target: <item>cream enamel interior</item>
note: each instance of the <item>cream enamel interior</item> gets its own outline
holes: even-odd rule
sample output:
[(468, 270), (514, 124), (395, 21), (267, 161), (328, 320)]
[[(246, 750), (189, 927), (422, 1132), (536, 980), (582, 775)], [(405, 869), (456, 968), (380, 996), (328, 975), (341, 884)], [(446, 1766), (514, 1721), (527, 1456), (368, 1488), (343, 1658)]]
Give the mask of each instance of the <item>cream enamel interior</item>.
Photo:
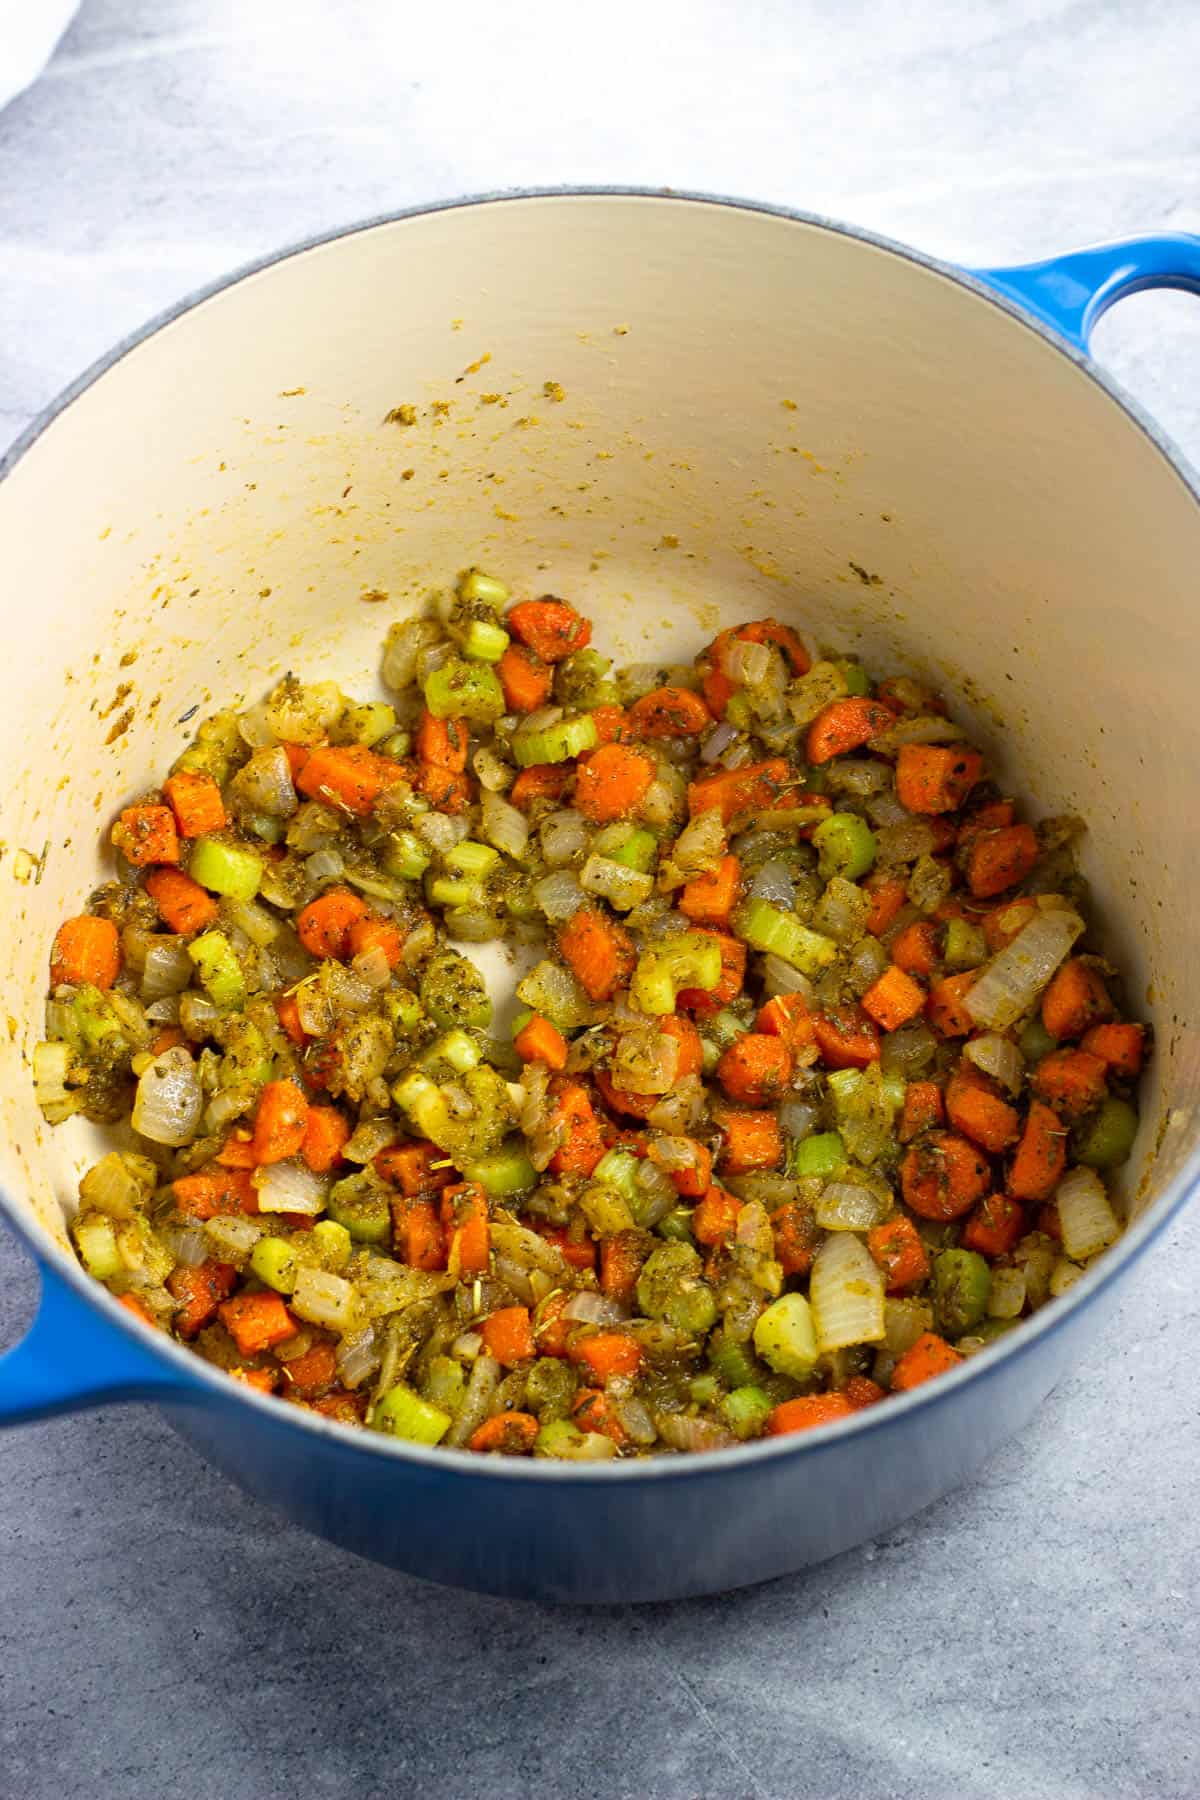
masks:
[[(1085, 856), (1112, 944), (1156, 1028), (1159, 1046), (1128, 1186), (1151, 1198), (1194, 1151), (1200, 956), (1180, 874), (1197, 855), (1192, 800), (1200, 747), (1195, 688), (1200, 511), (1161, 452), (1119, 404), (1033, 331), (923, 264), (812, 223), (712, 203), (619, 195), (525, 198), (382, 223), (275, 263), (190, 310), (125, 355), (50, 424), (0, 488), (9, 648), (2, 675), (5, 764), (0, 950), (8, 1028), (0, 1043), (1, 1175), (9, 1196), (59, 1242), (89, 1141), (75, 1126), (52, 1133), (39, 1122), (28, 1077), (53, 929), (103, 876), (105, 831), (115, 810), (158, 776), (190, 735), (182, 715), (260, 693), (287, 667), (374, 692), (383, 629), (461, 566), (478, 561), (523, 593), (560, 592), (594, 617), (599, 646), (627, 658), (692, 653), (719, 625), (770, 611), (884, 669), (901, 665), (957, 691), (959, 713), (1042, 811), (1080, 810), (1091, 824)], [(383, 422), (398, 405), (416, 407), (415, 425)]]

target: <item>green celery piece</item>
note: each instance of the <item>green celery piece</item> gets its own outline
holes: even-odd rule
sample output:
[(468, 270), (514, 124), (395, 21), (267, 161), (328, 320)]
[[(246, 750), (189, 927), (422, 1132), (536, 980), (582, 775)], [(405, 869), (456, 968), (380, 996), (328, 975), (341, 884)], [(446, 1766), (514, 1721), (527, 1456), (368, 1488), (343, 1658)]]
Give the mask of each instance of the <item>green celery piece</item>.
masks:
[(414, 881), (420, 879), (432, 861), (431, 853), (414, 833), (402, 829), (390, 834), (384, 846), (382, 854), (383, 865), (388, 873), (400, 879)]
[(296, 1285), (297, 1263), (292, 1246), (286, 1239), (272, 1236), (265, 1236), (258, 1239), (251, 1252), (250, 1269), (261, 1281), (281, 1294), (290, 1294)]
[(464, 602), (482, 602), (498, 611), (507, 606), (510, 598), (510, 591), (504, 583), (476, 568), (472, 568), (464, 574), (458, 585), (458, 595)]
[(934, 1258), (933, 1275), (935, 1325), (938, 1331), (951, 1338), (961, 1336), (979, 1323), (986, 1315), (991, 1288), (991, 1272), (985, 1259), (976, 1252), (956, 1248), (945, 1250)]
[[(603, 849), (602, 853), (611, 859), (639, 873), (647, 874), (652, 872), (657, 858), (658, 844), (653, 834), (643, 828), (634, 828), (619, 846), (609, 849)], [(597, 850), (602, 848), (597, 840)]]
[(944, 952), (944, 958), (947, 968), (959, 972), (977, 967), (988, 959), (988, 951), (986, 939), (981, 929), (960, 918), (954, 918), (947, 922)]
[(427, 676), (424, 685), (425, 704), (432, 715), (440, 719), (461, 717), (476, 725), (489, 725), (502, 716), (505, 710), (503, 691), (494, 670), (486, 663), (459, 658), (452, 658)]
[(1074, 1160), (1087, 1166), (1099, 1169), (1115, 1167), (1129, 1159), (1139, 1122), (1137, 1111), (1127, 1101), (1110, 1095), (1077, 1132), (1074, 1145)]
[(565, 718), (550, 726), (535, 730), (523, 727), (514, 734), (511, 746), (514, 758), (521, 767), (526, 767), (566, 761), (596, 747), (599, 740), (592, 715), (588, 713)]
[(463, 1169), (464, 1178), (479, 1183), (490, 1196), (501, 1198), (528, 1191), (537, 1186), (540, 1178), (519, 1139), (510, 1139), (497, 1150), (466, 1164)]
[(72, 1017), (84, 1048), (96, 1054), (109, 1044), (124, 1045), (124, 1038), (120, 1024), (112, 1008), (101, 991), (91, 984), (85, 984), (76, 991), (71, 1002)]
[(262, 859), (253, 852), (214, 837), (203, 836), (195, 839), (187, 871), (199, 884), (213, 892), (232, 898), (248, 901), (256, 897), (263, 871)]
[(376, 701), (353, 704), (347, 707), (340, 724), (340, 732), (346, 734), (352, 742), (374, 747), (396, 730), (396, 711), (389, 703)]
[(788, 1293), (772, 1303), (760, 1316), (754, 1328), (754, 1344), (758, 1353), (773, 1370), (799, 1381), (806, 1380), (815, 1368), (819, 1354), (810, 1306), (804, 1295)]
[(866, 672), (858, 662), (850, 659), (838, 660), (836, 666), (845, 680), (847, 695), (867, 697), (871, 691), (871, 682)]
[(640, 1160), (630, 1152), (615, 1148), (606, 1152), (595, 1166), (592, 1179), (616, 1189), (631, 1206), (638, 1197), (637, 1175)]
[(835, 1132), (813, 1134), (792, 1145), (789, 1158), (791, 1174), (797, 1178), (812, 1176), (830, 1179), (847, 1164), (847, 1158), (841, 1136)]
[(464, 1030), (456, 1027), (444, 1033), (432, 1043), (421, 1058), (422, 1067), (434, 1074), (438, 1074), (445, 1065), (451, 1073), (464, 1074), (470, 1069), (477, 1067), (482, 1059), (480, 1048)]
[(807, 976), (815, 976), (837, 959), (838, 949), (833, 940), (802, 925), (796, 918), (763, 899), (755, 898), (748, 902), (735, 917), (734, 928), (751, 948), (774, 954)]
[(635, 1005), (644, 1013), (661, 1016), (674, 1012), (678, 990), (689, 988), (710, 992), (719, 985), (721, 978), (721, 949), (713, 937), (691, 931), (650, 944), (639, 957), (631, 985), (631, 992)]
[(500, 854), (493, 847), (467, 839), (454, 846), (443, 855), (442, 860), (445, 867), (466, 878), (478, 881), (484, 879), (500, 863)]
[(615, 1444), (603, 1433), (582, 1431), (569, 1419), (555, 1418), (542, 1425), (533, 1447), (533, 1456), (583, 1461), (604, 1459), (615, 1454)]
[(773, 1407), (773, 1402), (762, 1388), (751, 1383), (734, 1389), (720, 1402), (720, 1409), (730, 1429), (741, 1439), (753, 1438), (760, 1434)]
[(452, 1423), (450, 1414), (422, 1399), (414, 1390), (402, 1382), (388, 1390), (375, 1405), (371, 1419), (372, 1427), (381, 1432), (415, 1443), (434, 1445), (440, 1441)]
[(390, 1239), (392, 1226), (388, 1195), (377, 1186), (366, 1172), (345, 1178), (334, 1184), (329, 1194), (326, 1209), (330, 1220), (344, 1228), (356, 1243), (382, 1244)]
[(875, 836), (866, 822), (854, 812), (833, 813), (813, 830), (812, 842), (819, 855), (818, 872), (823, 881), (828, 881), (836, 875), (853, 882), (869, 872), (876, 859), (877, 845)]
[(117, 1246), (114, 1226), (108, 1218), (96, 1214), (78, 1219), (72, 1229), (75, 1242), (81, 1258), (89, 1274), (101, 1281), (111, 1280), (123, 1271), (124, 1265)]
[(246, 992), (244, 976), (229, 940), (220, 931), (208, 931), (188, 944), (188, 953), (212, 1002), (223, 1011), (239, 1011), (245, 1006)]
[(500, 661), (510, 642), (509, 635), (497, 624), (473, 618), (467, 626), (461, 637), (462, 650), (466, 658), (488, 664), (494, 664)]
[(340, 1273), (345, 1267), (352, 1253), (353, 1241), (346, 1227), (331, 1219), (322, 1219), (316, 1223), (308, 1234), (310, 1243), (318, 1252), (318, 1266), (331, 1273)]

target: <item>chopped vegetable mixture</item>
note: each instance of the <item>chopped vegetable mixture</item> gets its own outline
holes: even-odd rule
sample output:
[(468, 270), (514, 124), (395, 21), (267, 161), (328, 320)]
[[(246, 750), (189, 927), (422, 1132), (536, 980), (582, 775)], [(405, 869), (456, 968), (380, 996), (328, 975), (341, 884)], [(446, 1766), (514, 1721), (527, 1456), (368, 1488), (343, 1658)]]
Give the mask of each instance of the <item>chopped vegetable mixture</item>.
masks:
[[(689, 666), (612, 668), (579, 612), (555, 597), (516, 602), (501, 582), (472, 569), (422, 617), (392, 625), (382, 660), (386, 703), (287, 676), (261, 704), (208, 718), (163, 783), (123, 809), (111, 831), (117, 874), (53, 940), (46, 1037), (33, 1056), (38, 1100), (52, 1124), (76, 1114), (115, 1128), (114, 1147), (83, 1176), (72, 1234), (84, 1266), (135, 1314), (247, 1385), (345, 1424), (482, 1453), (586, 1460), (705, 1450), (827, 1424), (948, 1371), (1067, 1288), (1122, 1230), (1105, 1178), (1131, 1154), (1147, 1028), (1123, 1017), (1116, 971), (1088, 948), (1084, 887), (1073, 862), (1078, 820), (1024, 821), (934, 693), (902, 676), (882, 680), (770, 619), (726, 629)], [(525, 949), (522, 1013), (503, 1035), (468, 947), (496, 939)]]

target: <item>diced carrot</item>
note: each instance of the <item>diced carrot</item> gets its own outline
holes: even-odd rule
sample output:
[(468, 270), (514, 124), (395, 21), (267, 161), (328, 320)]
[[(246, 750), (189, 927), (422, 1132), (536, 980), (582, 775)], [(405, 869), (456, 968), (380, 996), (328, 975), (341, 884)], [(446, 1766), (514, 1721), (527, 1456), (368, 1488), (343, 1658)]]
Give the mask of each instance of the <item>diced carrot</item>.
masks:
[(181, 1215), (202, 1222), (221, 1214), (256, 1214), (259, 1208), (249, 1170), (240, 1168), (232, 1169), (212, 1165), (188, 1175), (176, 1178), (172, 1185), (175, 1207)]
[(534, 1014), (514, 1037), (512, 1046), (523, 1062), (540, 1062), (559, 1072), (565, 1067), (568, 1054), (567, 1041), (557, 1027), (541, 1015)]
[(468, 777), (425, 762), (420, 765), (416, 784), (419, 793), (428, 800), (434, 809), (455, 817), (465, 810), (471, 799), (471, 785)]
[(496, 1414), (479, 1425), (468, 1440), (468, 1448), (476, 1453), (522, 1455), (531, 1452), (540, 1429), (539, 1420), (532, 1414), (515, 1411)]
[(884, 1031), (893, 1031), (920, 1014), (925, 1004), (926, 994), (919, 984), (905, 971), (893, 964), (877, 979), (862, 997), (862, 1007)]
[(505, 623), (510, 633), (547, 663), (556, 663), (586, 646), (591, 640), (591, 623), (564, 602), (551, 598), (519, 602), (508, 610)]
[(714, 720), (702, 697), (687, 689), (676, 686), (664, 686), (640, 698), (629, 708), (629, 725), (634, 736), (646, 740), (692, 737), (702, 733)]
[(297, 932), (304, 947), (313, 957), (345, 959), (349, 954), (349, 935), (351, 926), (368, 915), (370, 908), (360, 896), (345, 888), (334, 888), (314, 899), (300, 913), (297, 920)]
[(744, 983), (747, 958), (747, 947), (738, 939), (705, 926), (695, 928), (718, 943), (721, 955), (721, 976), (717, 987), (711, 992), (699, 989), (682, 989), (676, 995), (676, 1005), (680, 1010), (698, 1011), (705, 1015), (714, 1013), (738, 996)]
[(812, 764), (819, 765), (863, 746), (874, 736), (890, 727), (894, 722), (894, 716), (886, 706), (865, 697), (852, 697), (830, 703), (809, 726), (806, 743), (807, 760)]
[(794, 630), (771, 618), (749, 622), (734, 628), (733, 635), (743, 641), (773, 645), (780, 649), (789, 661), (793, 675), (804, 675), (810, 667), (810, 658), (802, 641)]
[(898, 1216), (875, 1227), (868, 1233), (867, 1244), (871, 1255), (885, 1275), (887, 1290), (890, 1294), (898, 1294), (925, 1281), (929, 1273), (929, 1262), (925, 1247), (912, 1221), (905, 1215)]
[(734, 683), (717, 668), (706, 670), (702, 678), (702, 692), (708, 707), (716, 719), (723, 719), (729, 701), (736, 690)]
[(418, 1142), (402, 1145), (391, 1145), (377, 1153), (372, 1164), (377, 1174), (390, 1185), (397, 1186), (409, 1198), (439, 1193), (459, 1178), (445, 1154), (430, 1142)]
[(901, 877), (875, 874), (864, 885), (871, 902), (871, 908), (865, 923), (865, 932), (878, 938), (885, 932), (905, 904), (907, 896), (905, 881)]
[(879, 1059), (880, 1051), (878, 1032), (873, 1021), (856, 1004), (846, 1003), (831, 1010), (813, 1015), (814, 1036), (822, 1061), (830, 1069), (865, 1068)]
[(804, 1049), (815, 1041), (813, 1020), (802, 994), (775, 995), (760, 1008), (755, 1023), (756, 1031), (780, 1037), (794, 1052)]
[(1031, 1081), (1031, 1086), (1041, 1097), (1072, 1117), (1082, 1114), (1100, 1103), (1106, 1095), (1107, 1065), (1103, 1058), (1083, 1049), (1063, 1048), (1050, 1053), (1038, 1064)]
[(1088, 1029), (1082, 1040), (1082, 1048), (1103, 1061), (1108, 1069), (1122, 1077), (1132, 1079), (1140, 1073), (1144, 1059), (1146, 1029), (1142, 1024), (1125, 1022), (1099, 1023)]
[(443, 1270), (447, 1263), (447, 1241), (437, 1206), (432, 1198), (403, 1195), (392, 1200), (393, 1243), (396, 1253), (411, 1267), (427, 1271)]
[(220, 789), (211, 775), (188, 771), (179, 771), (164, 782), (164, 791), (175, 815), (179, 835), (189, 839), (224, 829), (227, 819)]
[(720, 1159), (721, 1170), (728, 1178), (760, 1169), (775, 1169), (783, 1155), (783, 1141), (776, 1113), (767, 1111), (734, 1111), (714, 1108), (715, 1119), (721, 1129), (723, 1141)]
[(631, 735), (625, 710), (617, 704), (603, 704), (592, 709), (591, 715), (599, 746), (624, 741)]
[(1008, 1183), (1009, 1193), (1018, 1200), (1046, 1200), (1053, 1193), (1066, 1168), (1066, 1129), (1055, 1110), (1035, 1099), (1031, 1104), (1022, 1137), (1013, 1160)]
[(571, 1417), (582, 1431), (606, 1435), (620, 1448), (628, 1442), (628, 1435), (617, 1416), (614, 1406), (603, 1389), (590, 1387), (579, 1390), (571, 1405)]
[(236, 1365), (226, 1370), (230, 1378), (260, 1393), (269, 1394), (277, 1391), (281, 1378), (281, 1373), (278, 1368), (269, 1366), (249, 1368)]
[(514, 1305), (498, 1309), (481, 1322), (479, 1329), (487, 1352), (505, 1367), (512, 1367), (535, 1356), (536, 1352), (529, 1308), (523, 1305)]
[(695, 877), (683, 887), (677, 900), (678, 909), (693, 922), (727, 928), (738, 895), (741, 876), (740, 860), (732, 854), (722, 857), (714, 870)]
[(914, 743), (901, 746), (896, 762), (896, 792), (901, 805), (914, 814), (939, 814), (958, 810), (982, 774), (983, 760), (978, 752), (965, 746), (948, 747)]
[(336, 1353), (333, 1345), (327, 1341), (317, 1341), (299, 1357), (292, 1358), (284, 1365), (283, 1378), (289, 1390), (307, 1399), (317, 1398), (335, 1384), (337, 1376)]
[(202, 886), (182, 870), (171, 866), (162, 866), (152, 870), (146, 878), (145, 886), (155, 903), (161, 917), (172, 932), (183, 935), (189, 935), (207, 928), (218, 916), (218, 904)]
[(730, 1098), (753, 1107), (777, 1104), (790, 1082), (793, 1069), (793, 1057), (788, 1045), (780, 1036), (748, 1031), (740, 1035), (725, 1050), (717, 1065), (716, 1077)]
[(302, 1159), (314, 1173), (327, 1173), (343, 1161), (342, 1152), (352, 1133), (349, 1123), (335, 1106), (328, 1105), (310, 1105), (301, 1150)]
[(243, 1292), (224, 1302), (219, 1308), (219, 1316), (243, 1356), (256, 1355), (295, 1334), (296, 1326), (278, 1293), (264, 1291), (252, 1293)]
[(485, 1190), (477, 1183), (466, 1182), (447, 1188), (441, 1196), (441, 1221), (448, 1240), (448, 1267), (463, 1278), (486, 1273), (490, 1251), (490, 1230)]
[(222, 1168), (252, 1170), (257, 1166), (253, 1145), (252, 1133), (240, 1129), (230, 1133), (215, 1160)]
[(540, 1223), (535, 1226), (541, 1236), (560, 1251), (572, 1268), (592, 1269), (596, 1266), (596, 1244), (589, 1235), (572, 1236), (570, 1228), (563, 1226), (552, 1226)]
[(148, 1326), (158, 1328), (157, 1322), (153, 1315), (137, 1295), (133, 1293), (127, 1293), (119, 1297), (118, 1304), (124, 1308)]
[(343, 1390), (335, 1390), (334, 1392), (314, 1401), (305, 1403), (309, 1410), (338, 1423), (350, 1426), (361, 1424), (364, 1418), (369, 1397), (366, 1392), (354, 1393)]
[[(232, 1292), (237, 1280), (237, 1270), (230, 1264), (209, 1260), (193, 1267), (181, 1265), (173, 1270), (166, 1280), (167, 1289), (181, 1305), (174, 1318), (174, 1324), (180, 1335), (187, 1339), (194, 1337), (217, 1313), (221, 1301)], [(288, 1336), (293, 1329), (289, 1320)]]
[(617, 1331), (601, 1331), (574, 1337), (567, 1352), (572, 1361), (583, 1363), (600, 1382), (605, 1382), (615, 1376), (636, 1374), (642, 1359), (641, 1347), (630, 1334)]
[(568, 761), (563, 763), (535, 765), (524, 769), (519, 773), (509, 793), (509, 801), (520, 810), (527, 810), (535, 800), (542, 799), (557, 801), (563, 798), (574, 773), (574, 765)]
[(1001, 1097), (996, 1084), (980, 1073), (960, 1064), (946, 1085), (945, 1100), (947, 1117), (954, 1128), (986, 1151), (996, 1154), (1015, 1142), (1020, 1132), (1020, 1117), (1016, 1109)]
[(976, 898), (989, 898), (1000, 894), (1029, 874), (1038, 860), (1040, 852), (1036, 835), (1030, 825), (1012, 825), (980, 832), (972, 841), (967, 852), (966, 873), (969, 890)]
[(609, 823), (630, 817), (644, 798), (655, 778), (656, 769), (653, 760), (641, 751), (619, 743), (608, 743), (580, 760), (577, 769), (574, 796), (575, 806), (587, 818), (598, 823)]
[(308, 798), (333, 804), (337, 808), (359, 817), (369, 815), (381, 793), (395, 780), (396, 766), (360, 743), (342, 746), (322, 745), (313, 749), (297, 779), (296, 785)]
[(990, 1187), (990, 1173), (986, 1160), (977, 1147), (964, 1138), (945, 1131), (930, 1131), (917, 1140), (908, 1150), (901, 1164), (901, 1180), (904, 1199), (911, 1210), (924, 1218), (942, 1221), (958, 1217), (970, 1210)]
[(547, 1123), (561, 1144), (550, 1160), (549, 1168), (553, 1175), (577, 1174), (590, 1176), (606, 1148), (589, 1096), (580, 1082), (559, 1079), (551, 1088), (553, 1102)]
[(877, 1403), (886, 1397), (886, 1390), (867, 1376), (853, 1376), (846, 1384), (842, 1392), (855, 1411)]
[(405, 933), (393, 919), (367, 916), (356, 920), (350, 925), (347, 937), (347, 947), (350, 955), (356, 957), (372, 950), (382, 951), (390, 971), (396, 969), (402, 960), (405, 938)]
[(727, 1241), (734, 1233), (743, 1202), (714, 1184), (707, 1191), (694, 1209), (692, 1217), (692, 1233), (698, 1242), (707, 1246), (713, 1246)]
[(708, 810), (718, 809), (726, 824), (741, 813), (756, 813), (770, 807), (778, 797), (796, 785), (788, 765), (782, 758), (772, 758), (760, 763), (746, 765), (735, 770), (719, 770), (691, 781), (687, 794), (689, 814), (693, 818)]
[(298, 1003), (294, 994), (288, 993), (280, 996), (275, 1002), (275, 1009), (281, 1028), (292, 1043), (301, 1047), (308, 1041), (308, 1036), (301, 1023)]
[(552, 690), (552, 673), (548, 665), (523, 644), (509, 644), (495, 668), (504, 694), (506, 710), (513, 714), (530, 714), (547, 704)]
[(988, 948), (994, 954), (1008, 946), (1033, 918), (1038, 910), (1035, 902), (1027, 898), (1018, 898), (991, 909), (982, 916), (981, 925)]
[(852, 1415), (855, 1409), (852, 1403), (842, 1392), (830, 1392), (800, 1396), (777, 1405), (768, 1416), (764, 1427), (766, 1435), (781, 1435), (804, 1431), (832, 1423)]
[(600, 1245), (600, 1289), (606, 1296), (622, 1304), (632, 1304), (637, 1281), (647, 1254), (647, 1241), (641, 1232), (626, 1230), (604, 1238)]
[(466, 769), (469, 744), (469, 726), (465, 720), (457, 718), (438, 719), (426, 708), (422, 712), (415, 736), (415, 751), (420, 762), (433, 765), (454, 773), (461, 773)]
[(610, 1000), (617, 990), (628, 983), (637, 960), (636, 948), (627, 931), (592, 906), (585, 906), (576, 911), (568, 921), (559, 928), (558, 950), (592, 1001)]
[(161, 1028), (151, 1040), (148, 1047), (150, 1055), (156, 1058), (185, 1041), (184, 1032), (177, 1026), (169, 1025)]
[(1026, 1216), (1024, 1208), (1019, 1201), (1003, 1193), (992, 1193), (984, 1198), (968, 1219), (963, 1229), (962, 1242), (965, 1247), (991, 1258), (1008, 1254), (1026, 1232)]
[(607, 1071), (596, 1069), (593, 1073), (593, 1078), (604, 1102), (608, 1109), (641, 1120), (646, 1120), (662, 1099), (663, 1095), (649, 1095), (637, 1094), (619, 1087), (613, 1083)]
[(121, 965), (120, 939), (116, 925), (110, 920), (85, 914), (68, 919), (58, 928), (51, 951), (50, 978), (51, 986), (88, 984), (105, 991), (110, 989), (120, 973)]
[(931, 984), (925, 1015), (928, 1023), (941, 1037), (963, 1037), (975, 1030), (975, 1022), (962, 1003), (964, 998), (978, 978), (978, 970), (969, 970), (936, 980)]
[[(680, 1195), (690, 1198), (698, 1198), (705, 1194), (711, 1185), (712, 1154), (705, 1146), (690, 1138), (692, 1161), (688, 1165), (667, 1167), (666, 1171)], [(658, 1161), (655, 1145), (652, 1141), (649, 1153), (651, 1161)]]
[(288, 762), (290, 777), (295, 785), (312, 752), (312, 745), (283, 742), (280, 747), (284, 750)]
[(1101, 974), (1089, 963), (1077, 957), (1063, 962), (1043, 995), (1041, 1011), (1042, 1021), (1049, 1035), (1058, 1040), (1078, 1038), (1095, 1023), (1106, 1018), (1114, 1010)]
[(690, 1019), (678, 1014), (667, 1014), (657, 1020), (660, 1032), (678, 1045), (678, 1057), (675, 1070), (675, 1079), (681, 1079), (687, 1076), (700, 1074), (703, 1067), (703, 1044), (699, 1033)]
[(571, 1339), (578, 1327), (576, 1322), (562, 1318), (563, 1312), (571, 1297), (567, 1290), (553, 1291), (537, 1308), (534, 1317), (534, 1336), (539, 1354), (560, 1357), (568, 1356)]
[(963, 1359), (944, 1338), (931, 1331), (922, 1334), (898, 1360), (892, 1375), (891, 1386), (893, 1391), (903, 1392), (908, 1391), (930, 1379), (945, 1373), (959, 1364)]
[(124, 809), (111, 833), (112, 844), (124, 854), (128, 862), (138, 867), (154, 864), (177, 864), (180, 859), (179, 841), (174, 813), (167, 805), (145, 804)]
[(772, 1212), (770, 1217), (774, 1238), (775, 1257), (782, 1267), (785, 1276), (806, 1274), (811, 1266), (815, 1251), (822, 1234), (817, 1226), (811, 1208), (798, 1201), (790, 1201)]
[(931, 976), (938, 960), (938, 933), (936, 925), (928, 920), (917, 920), (904, 927), (892, 942), (890, 952), (893, 963), (905, 973), (926, 977)]
[(277, 1080), (266, 1083), (260, 1093), (254, 1121), (253, 1146), (258, 1165), (274, 1164), (296, 1155), (304, 1143), (308, 1123), (309, 1105), (300, 1088), (290, 1080)]
[(923, 1131), (943, 1122), (944, 1112), (941, 1090), (935, 1082), (929, 1081), (911, 1082), (906, 1088), (899, 1132), (900, 1142), (908, 1143)]

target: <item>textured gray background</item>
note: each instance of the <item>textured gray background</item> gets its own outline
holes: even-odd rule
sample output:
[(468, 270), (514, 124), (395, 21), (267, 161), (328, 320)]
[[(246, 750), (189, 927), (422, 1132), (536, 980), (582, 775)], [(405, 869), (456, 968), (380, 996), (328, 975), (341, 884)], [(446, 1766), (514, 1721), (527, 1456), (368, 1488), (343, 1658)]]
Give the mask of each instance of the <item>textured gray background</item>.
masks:
[[(1200, 1793), (1196, 1746), (1200, 1543), (1195, 1338), (1200, 1328), (1200, 1211), (1193, 1208), (1131, 1282), (1111, 1335), (978, 1482), (888, 1538), (805, 1575), (739, 1596), (642, 1610), (564, 1613), (443, 1592), (372, 1567), (288, 1528), (207, 1469), (149, 1410), (120, 1409), (0, 1436), (0, 1800), (315, 1797), (661, 1797), (666, 1800), (863, 1796), (865, 1800), (1119, 1800)], [(749, 194), (839, 215), (968, 263), (1022, 259), (1102, 236), (1158, 227), (1200, 229), (1200, 11), (1192, 0), (786, 5), (687, 0), (475, 7), (221, 0), (87, 0), (44, 77), (0, 116), (0, 437), (9, 438), (77, 371), (152, 312), (246, 258), (346, 220), (456, 192), (561, 181), (668, 183)], [(1096, 351), (1200, 464), (1200, 304), (1174, 295), (1138, 297), (1101, 324)], [(29, 1266), (0, 1233), (0, 1344), (16, 1337), (35, 1300)]]

